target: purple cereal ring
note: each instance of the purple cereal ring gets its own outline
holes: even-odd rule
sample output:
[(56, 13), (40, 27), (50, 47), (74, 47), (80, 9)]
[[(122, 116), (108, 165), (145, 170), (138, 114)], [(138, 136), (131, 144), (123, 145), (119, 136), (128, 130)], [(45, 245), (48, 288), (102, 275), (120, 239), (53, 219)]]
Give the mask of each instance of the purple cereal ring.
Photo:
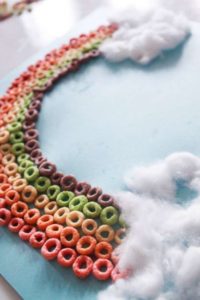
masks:
[(34, 161), (37, 166), (39, 166), (48, 160), (42, 156), (40, 156), (36, 158), (35, 157)]
[(27, 121), (32, 122), (33, 122), (37, 121), (38, 117), (38, 111), (35, 109), (30, 108), (26, 113), (25, 117)]
[(37, 140), (39, 135), (38, 130), (34, 129), (30, 129), (26, 131), (24, 136), (24, 140), (26, 141), (33, 140), (31, 139)]
[(34, 149), (30, 154), (31, 159), (32, 159), (34, 162), (36, 158), (37, 160), (37, 158), (42, 156), (42, 153), (40, 149), (38, 148), (39, 149)]
[(76, 191), (74, 191), (77, 196), (80, 195), (86, 195), (90, 188), (91, 187), (90, 184), (89, 184), (86, 182), (80, 182), (78, 183), (77, 184), (75, 190)]
[(38, 100), (33, 100), (30, 105), (30, 108), (33, 109), (37, 110), (39, 112), (41, 108), (41, 102)]
[(87, 195), (86, 195), (89, 201), (93, 201), (97, 200), (102, 193), (102, 189), (98, 187), (91, 187), (88, 192)]
[(62, 173), (56, 172), (52, 174), (51, 178), (52, 184), (59, 185), (60, 185), (61, 180), (64, 176)]
[(39, 148), (39, 142), (37, 140), (33, 139), (28, 141), (25, 143), (25, 150), (29, 153), (30, 153), (35, 149)]
[(39, 169), (40, 175), (45, 176), (51, 176), (52, 174), (56, 172), (56, 166), (53, 164), (47, 161), (46, 161), (40, 165)]
[(107, 206), (111, 206), (113, 204), (114, 200), (112, 196), (108, 194), (103, 194), (99, 196), (97, 202), (101, 205), (105, 207)]
[(34, 129), (35, 127), (35, 123), (33, 122), (25, 121), (22, 126), (23, 130), (25, 131), (30, 129)]
[(73, 191), (75, 189), (77, 182), (76, 178), (74, 176), (70, 175), (67, 175), (62, 178), (60, 183), (62, 188), (63, 188), (63, 190)]

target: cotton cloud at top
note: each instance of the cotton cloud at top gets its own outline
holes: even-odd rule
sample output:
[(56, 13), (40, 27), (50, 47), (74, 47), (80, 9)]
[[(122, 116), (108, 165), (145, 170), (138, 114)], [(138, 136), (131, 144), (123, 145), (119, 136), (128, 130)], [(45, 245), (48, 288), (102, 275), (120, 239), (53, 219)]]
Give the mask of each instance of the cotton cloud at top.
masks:
[[(176, 153), (169, 156), (163, 160), (149, 166), (133, 169), (125, 179), (130, 190), (129, 192), (123, 192), (117, 195), (117, 202), (121, 207), (124, 218), (129, 226), (128, 233), (124, 241), (116, 250), (119, 255), (120, 260), (118, 265), (121, 270), (129, 270), (133, 271), (127, 280), (121, 279), (117, 281), (106, 290), (99, 294), (98, 300), (140, 300), (195, 300), (200, 299), (200, 200), (199, 192), (200, 190), (200, 159), (189, 153)], [(196, 191), (196, 197), (191, 193), (191, 200), (181, 202), (177, 200), (177, 190), (180, 183), (187, 189)]]
[(181, 14), (174, 13), (173, 11), (162, 8), (153, 9), (145, 11), (139, 11), (130, 7), (128, 10), (121, 11), (110, 17), (110, 22), (118, 24), (118, 30), (113, 34), (111, 38), (105, 41), (102, 45), (100, 49), (104, 56), (109, 60), (117, 62), (121, 61), (125, 59), (130, 59), (141, 64), (146, 64), (160, 55), (163, 51), (175, 48), (187, 37), (190, 32), (190, 25), (186, 17)]

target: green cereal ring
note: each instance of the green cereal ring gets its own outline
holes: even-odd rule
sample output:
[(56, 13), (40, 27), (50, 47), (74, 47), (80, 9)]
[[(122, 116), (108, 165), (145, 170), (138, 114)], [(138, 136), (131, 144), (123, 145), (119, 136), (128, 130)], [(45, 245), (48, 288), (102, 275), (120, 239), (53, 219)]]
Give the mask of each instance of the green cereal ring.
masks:
[(20, 122), (13, 122), (7, 125), (7, 129), (10, 133), (18, 131), (22, 129), (22, 126)]
[(24, 160), (28, 160), (30, 157), (30, 155), (26, 153), (22, 153), (22, 154), (18, 156), (17, 161), (19, 163), (20, 163)]
[(88, 201), (89, 200), (85, 197), (87, 196), (82, 195), (81, 196), (77, 196), (72, 199), (69, 204), (69, 209), (72, 211), (76, 210), (77, 211), (82, 211), (84, 206)]
[(13, 144), (23, 142), (24, 135), (22, 131), (18, 131), (11, 133), (10, 138), (10, 142)]
[(46, 191), (49, 187), (51, 184), (51, 182), (49, 178), (42, 176), (41, 176), (37, 178), (34, 184), (35, 187), (39, 193), (41, 193), (46, 192)]
[(21, 113), (18, 115), (17, 114), (16, 121), (22, 123), (25, 119), (25, 115)]
[(91, 218), (95, 218), (99, 216), (101, 212), (102, 208), (101, 207), (97, 202), (91, 201), (89, 202), (84, 205), (83, 212), (84, 213), (86, 217)]
[(36, 179), (39, 175), (39, 171), (37, 167), (35, 166), (31, 166), (27, 168), (26, 168), (24, 172), (24, 177), (28, 182), (35, 181)]
[(60, 192), (57, 197), (56, 201), (58, 205), (62, 207), (64, 206), (68, 206), (70, 201), (74, 198), (74, 193), (69, 191), (62, 191), (64, 192)]
[(22, 160), (19, 165), (18, 170), (20, 173), (24, 173), (24, 171), (28, 168), (33, 165), (33, 162), (29, 160)]
[(60, 187), (57, 185), (51, 185), (47, 190), (47, 195), (50, 200), (56, 199), (58, 194), (60, 193)]
[(126, 224), (123, 218), (122, 219), (122, 215), (120, 215), (119, 218), (119, 223), (121, 227), (126, 227)]
[(103, 224), (112, 225), (113, 225), (118, 222), (119, 215), (117, 210), (116, 208), (112, 206), (110, 206), (103, 208), (103, 209), (101, 213), (100, 218)]
[(24, 143), (15, 143), (17, 144), (13, 144), (12, 149), (12, 153), (16, 155), (17, 156), (23, 153), (24, 153), (25, 149)]

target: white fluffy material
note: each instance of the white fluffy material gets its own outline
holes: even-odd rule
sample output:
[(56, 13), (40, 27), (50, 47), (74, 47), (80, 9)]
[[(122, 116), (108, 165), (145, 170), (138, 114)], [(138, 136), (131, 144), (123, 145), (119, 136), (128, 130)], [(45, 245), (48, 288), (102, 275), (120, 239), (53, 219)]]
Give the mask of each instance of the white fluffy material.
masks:
[[(124, 270), (129, 269), (133, 270), (133, 274), (126, 280), (121, 279), (104, 291), (99, 294), (99, 300), (125, 300), (129, 299), (168, 300), (200, 300), (200, 198), (199, 194), (200, 186), (200, 158), (188, 153), (175, 153), (149, 167), (135, 168), (126, 179), (131, 192), (123, 192), (117, 195), (117, 202), (121, 207), (124, 218), (129, 226), (128, 233), (124, 241), (116, 250), (120, 257), (119, 264), (119, 269)], [(188, 202), (180, 202), (176, 201), (177, 180), (189, 188), (195, 188), (197, 193), (196, 197)]]
[(172, 11), (160, 8), (146, 12), (138, 11), (132, 8), (125, 11), (121, 12), (110, 18), (110, 22), (118, 24), (119, 28), (112, 36), (112, 37), (103, 43), (100, 49), (105, 57), (109, 60), (117, 62), (121, 61), (125, 59), (130, 59), (141, 64), (146, 64), (161, 54), (165, 50), (173, 49), (183, 41), (188, 35), (190, 31), (190, 25), (186, 18), (182, 15), (173, 13)]

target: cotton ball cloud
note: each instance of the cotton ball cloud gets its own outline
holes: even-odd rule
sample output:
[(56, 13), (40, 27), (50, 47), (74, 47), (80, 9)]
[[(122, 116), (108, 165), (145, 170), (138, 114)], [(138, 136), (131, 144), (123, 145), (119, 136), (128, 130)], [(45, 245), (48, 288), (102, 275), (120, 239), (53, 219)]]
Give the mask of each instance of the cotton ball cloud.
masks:
[(165, 50), (173, 49), (183, 41), (187, 37), (190, 32), (190, 28), (189, 23), (186, 18), (179, 14), (176, 14), (168, 10), (159, 8), (159, 9), (143, 12), (131, 9), (121, 12), (110, 19), (111, 22), (118, 24), (118, 30), (113, 34), (111, 38), (105, 41), (102, 45), (100, 49), (104, 56), (109, 60), (117, 62), (127, 59), (130, 59), (141, 64), (146, 64), (161, 54)]
[(130, 192), (120, 192), (116, 197), (116, 201), (119, 206), (121, 205), (122, 214), (128, 225), (128, 232), (123, 243), (115, 250), (119, 257), (118, 269), (123, 270), (130, 270), (130, 276), (125, 280), (120, 280), (113, 284), (106, 290), (102, 292), (98, 295), (98, 300), (105, 300), (109, 299), (122, 300), (134, 299), (135, 300), (195, 300), (200, 299), (200, 238), (199, 234), (200, 230), (200, 196), (197, 189), (197, 196), (186, 203), (180, 203), (176, 202), (176, 180), (184, 180), (186, 185), (190, 187), (192, 182), (199, 178), (200, 164), (200, 158), (189, 153), (181, 152), (183, 153), (175, 153), (152, 165), (134, 169), (130, 173), (126, 178)]

